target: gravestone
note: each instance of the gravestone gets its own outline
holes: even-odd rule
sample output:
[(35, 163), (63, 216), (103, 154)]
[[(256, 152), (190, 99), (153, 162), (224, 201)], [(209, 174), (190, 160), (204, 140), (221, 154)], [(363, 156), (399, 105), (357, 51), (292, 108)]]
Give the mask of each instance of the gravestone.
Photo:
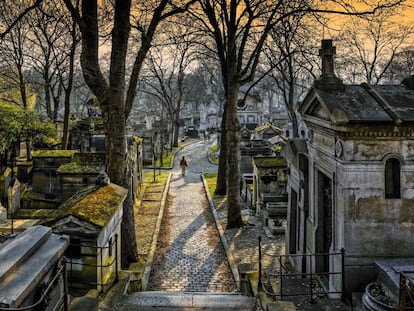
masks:
[(12, 171), (8, 166), (0, 175), (0, 199), (3, 204), (8, 204), (6, 203), (7, 199), (7, 190), (12, 180)]
[(20, 207), (20, 200), (21, 186), (20, 182), (16, 179), (14, 179), (14, 180), (10, 185), (7, 192), (8, 199), (9, 205), (10, 203), (9, 210), (10, 212), (15, 213)]

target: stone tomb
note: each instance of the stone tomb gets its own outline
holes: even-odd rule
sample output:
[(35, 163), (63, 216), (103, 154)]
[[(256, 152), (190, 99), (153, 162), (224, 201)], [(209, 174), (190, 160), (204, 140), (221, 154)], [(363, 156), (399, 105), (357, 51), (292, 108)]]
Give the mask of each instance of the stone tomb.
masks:
[(34, 226), (17, 235), (9, 237), (4, 243), (0, 245), (0, 307), (13, 308), (19, 308), (31, 305), (38, 302), (46, 285), (52, 283), (51, 288), (47, 295), (49, 301), (48, 305), (41, 303), (38, 310), (48, 311), (51, 310), (63, 310), (63, 305), (59, 305), (59, 300), (62, 304), (65, 293), (64, 282), (62, 282), (66, 277), (63, 269), (58, 279), (52, 282), (65, 251), (69, 243), (69, 238), (52, 233), (51, 229), (43, 226)]
[(276, 233), (284, 232), (284, 224), (287, 217), (287, 208), (288, 198), (286, 190), (287, 180), (287, 167), (286, 160), (281, 157), (253, 157), (253, 173), (254, 177), (253, 186), (253, 204), (256, 208), (256, 214), (262, 216), (263, 223), (268, 226)]
[(49, 220), (43, 223), (52, 228), (53, 232), (70, 236), (70, 244), (66, 255), (68, 259), (68, 281), (71, 289), (79, 289), (79, 292), (84, 293), (91, 289), (96, 289), (103, 292), (110, 286), (121, 268), (120, 262), (121, 246), (120, 240), (123, 209), (123, 203), (127, 195), (127, 190), (114, 184), (102, 186), (89, 186), (69, 199), (55, 211), (49, 215)]
[(363, 305), (367, 308), (373, 308), (381, 310), (384, 308), (384, 304), (389, 306), (389, 310), (400, 302), (406, 303), (407, 310), (412, 310), (414, 301), (407, 299), (412, 294), (408, 293), (404, 293), (404, 287), (413, 286), (414, 272), (414, 258), (399, 258), (397, 259), (384, 259), (375, 261), (375, 269), (378, 276), (376, 281), (367, 285), (362, 299)]
[[(309, 138), (304, 141), (306, 148), (297, 148), (303, 142), (289, 143), (285, 147), (292, 149), (288, 158), (290, 172), (288, 185), (289, 201), (288, 233), (286, 244), (288, 254), (298, 254), (293, 265), (298, 271), (325, 274), (323, 278), (330, 292), (340, 292), (345, 289), (348, 299), (353, 291), (363, 291), (368, 284), (377, 278), (373, 260), (385, 258), (414, 257), (414, 211), (414, 156), (414, 90), (400, 84), (394, 85), (347, 85), (334, 75), (335, 48), (330, 40), (323, 40), (320, 52), (322, 59), (322, 74), (306, 95), (298, 110), (309, 131)], [(345, 249), (345, 288), (343, 288), (341, 275), (336, 273), (340, 272), (342, 267), (340, 254), (341, 249)], [(311, 259), (299, 255), (323, 254)]]

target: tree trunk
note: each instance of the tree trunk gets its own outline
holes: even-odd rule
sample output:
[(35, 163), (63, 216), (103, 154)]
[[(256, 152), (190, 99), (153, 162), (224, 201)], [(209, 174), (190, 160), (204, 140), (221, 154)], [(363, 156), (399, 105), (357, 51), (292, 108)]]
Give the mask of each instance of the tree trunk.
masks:
[(123, 268), (129, 268), (130, 263), (137, 262), (138, 256), (137, 246), (135, 233), (134, 206), (133, 195), (131, 170), (129, 169), (126, 175), (127, 177), (124, 185), (128, 190), (128, 194), (124, 202), (123, 207), (123, 215), (121, 231), (121, 251), (122, 253), (121, 264)]
[(63, 150), (67, 149), (69, 137), (70, 107), (70, 99), (72, 91), (73, 86), (74, 70), (74, 64), (77, 44), (78, 44), (76, 36), (76, 23), (73, 21), (71, 33), (72, 42), (70, 50), (69, 59), (69, 69), (68, 82), (67, 86), (65, 90), (64, 109), (64, 123), (63, 130), (62, 145), (61, 149)]
[[(49, 76), (45, 73), (44, 76), (45, 83), (44, 87), (45, 97), (45, 103), (47, 116), (51, 119), (53, 119), (53, 117), (51, 105), (51, 101), (50, 86)], [(44, 70), (46, 70), (45, 68)]]
[(220, 148), (219, 161), (217, 178), (215, 192), (216, 195), (226, 195), (226, 149), (227, 151), (226, 142), (226, 109), (224, 109), (222, 117), (220, 137)]
[(108, 173), (113, 182), (128, 189), (128, 197), (124, 203), (123, 212), (123, 218), (121, 231), (122, 259), (122, 266), (129, 266), (130, 263), (138, 261), (138, 257), (135, 232), (133, 204), (130, 173), (127, 166), (127, 154), (125, 132), (126, 119), (128, 114), (126, 112), (124, 92), (125, 88), (125, 67), (130, 27), (130, 8), (131, 4), (130, 0), (115, 1), (115, 8), (114, 27), (112, 31), (112, 42), (109, 89), (105, 92), (107, 97), (109, 97), (109, 102), (104, 101), (101, 106), (106, 113), (105, 120), (107, 135), (107, 146), (108, 156), (107, 167)]
[(227, 228), (235, 228), (240, 227), (244, 224), (241, 217), (240, 184), (240, 126), (237, 111), (237, 104), (239, 88), (239, 83), (231, 80), (229, 81), (228, 95), (226, 101), (226, 123), (227, 163), (227, 191), (228, 205), (227, 224)]
[(69, 132), (69, 127), (70, 117), (69, 119), (70, 113), (70, 91), (68, 95), (68, 93), (65, 94), (64, 109), (63, 129), (62, 143), (61, 148), (62, 150), (66, 150), (68, 146)]
[(123, 216), (121, 237), (122, 255), (122, 267), (128, 267), (131, 262), (136, 262), (138, 257), (135, 235), (134, 215), (133, 208), (133, 202), (130, 184), (131, 180), (127, 165), (126, 152), (125, 122), (123, 106), (118, 103), (123, 103), (124, 97), (122, 93), (112, 89), (108, 95), (110, 102), (103, 105), (108, 109), (104, 111), (106, 130), (107, 170), (108, 174), (111, 178), (111, 182), (122, 186), (128, 189), (128, 195), (123, 206)]
[[(127, 115), (124, 96), (125, 86), (125, 66), (130, 26), (129, 18), (131, 4), (130, 0), (115, 1), (115, 7), (114, 26), (112, 32), (112, 42), (109, 86), (102, 73), (99, 66), (98, 48), (99, 40), (98, 32), (97, 1), (82, 0), (82, 18), (80, 25), (82, 36), (82, 45), (81, 64), (85, 81), (97, 97), (104, 116), (104, 121), (106, 132), (107, 163), (106, 168), (112, 183), (125, 187), (130, 191), (130, 178), (127, 177), (125, 125)], [(123, 208), (123, 217), (121, 237), (122, 253), (122, 265), (127, 266), (138, 259), (135, 235), (135, 229), (133, 213), (132, 194), (129, 194)]]
[(296, 114), (296, 109), (294, 101), (294, 89), (295, 87), (293, 81), (289, 84), (289, 90), (288, 99), (289, 103), (288, 108), (288, 112), (290, 119), (292, 123), (292, 136), (295, 137), (299, 137), (298, 124), (298, 122)]
[(175, 121), (174, 119), (173, 126), (173, 147), (178, 147), (179, 144), (178, 139), (179, 126), (179, 122), (177, 118)]

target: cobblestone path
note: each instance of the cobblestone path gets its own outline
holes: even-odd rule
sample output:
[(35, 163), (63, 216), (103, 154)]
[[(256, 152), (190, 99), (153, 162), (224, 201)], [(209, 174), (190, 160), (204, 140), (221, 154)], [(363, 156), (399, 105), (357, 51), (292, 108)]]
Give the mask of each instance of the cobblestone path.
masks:
[(200, 173), (210, 165), (202, 154), (206, 155), (208, 143), (200, 143), (193, 146), (189, 146), (176, 156), (176, 162), (185, 154), (189, 164), (188, 173), (182, 177), (175, 162), (168, 198), (151, 273), (147, 289), (151, 291), (215, 292), (231, 292), (237, 290), (217, 229), (215, 225), (213, 216), (209, 208), (200, 177)]

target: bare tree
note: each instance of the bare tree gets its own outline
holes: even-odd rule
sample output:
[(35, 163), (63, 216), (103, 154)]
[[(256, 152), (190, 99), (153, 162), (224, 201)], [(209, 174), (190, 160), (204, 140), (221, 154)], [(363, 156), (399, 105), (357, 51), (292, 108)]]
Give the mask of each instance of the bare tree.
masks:
[(410, 42), (414, 29), (412, 25), (407, 25), (393, 21), (393, 13), (367, 17), (363, 19), (350, 18), (344, 29), (338, 36), (337, 44), (338, 50), (338, 73), (345, 79), (351, 82), (366, 82), (372, 84), (378, 84), (385, 80), (386, 76), (395, 57), (404, 48), (405, 42)]
[(197, 59), (194, 49), (194, 44), (190, 38), (186, 37), (177, 38), (174, 34), (169, 34), (171, 43), (166, 45), (155, 47), (151, 51), (147, 60), (148, 73), (145, 77), (146, 87), (145, 91), (160, 103), (168, 115), (173, 125), (173, 130), (172, 145), (178, 147), (178, 136), (180, 113), (185, 95), (188, 90), (187, 88), (186, 77), (189, 72), (190, 67)]
[[(79, 33), (76, 23), (71, 19), (62, 3), (45, 0), (40, 4), (39, 9), (28, 14), (28, 22), (31, 27), (31, 36), (30, 38), (33, 48), (30, 58), (33, 70), (42, 77), (42, 81), (37, 81), (40, 85), (44, 99), (45, 106), (48, 117), (56, 122), (61, 118), (62, 105), (63, 107), (63, 118), (64, 124), (62, 142), (62, 148), (66, 149), (68, 141), (69, 127), (70, 103), (73, 85), (75, 66), (75, 58), (77, 55), (77, 47), (80, 40)], [(77, 0), (75, 6), (79, 6), (79, 0)]]
[(26, 4), (28, 4), (20, 0), (18, 4), (13, 3), (8, 3), (10, 7), (8, 10), (4, 11), (0, 14), (0, 23), (10, 31), (5, 34), (1, 43), (1, 47), (3, 59), (3, 63), (10, 69), (5, 72), (10, 74), (9, 80), (12, 81), (19, 87), (21, 104), (24, 108), (28, 108), (27, 88), (27, 84), (24, 72), (26, 68), (28, 57), (28, 52), (31, 48), (28, 41), (30, 28), (27, 22), (27, 17), (16, 22), (17, 17), (20, 11), (24, 9)]
[(391, 64), (390, 64), (386, 79), (390, 83), (399, 83), (409, 76), (414, 74), (414, 47), (412, 46), (403, 49), (396, 54)]
[(27, 22), (31, 30), (29, 39), (33, 48), (28, 56), (30, 60), (31, 68), (41, 76), (43, 81), (38, 81), (41, 85), (37, 86), (41, 89), (47, 116), (52, 120), (57, 121), (58, 101), (54, 107), (52, 103), (54, 95), (57, 97), (55, 90), (57, 87), (58, 81), (56, 77), (57, 64), (54, 58), (54, 54), (53, 50), (60, 37), (65, 35), (66, 30), (61, 26), (61, 18), (57, 13), (56, 7), (53, 3), (43, 2), (42, 7), (46, 4), (45, 10), (36, 10), (27, 15)]
[[(378, 6), (370, 7), (358, 12), (352, 5), (342, 1), (325, 1), (321, 2), (301, 1), (281, 1), (249, 0), (242, 1), (234, 0), (225, 1), (211, 0), (200, 0), (199, 10), (193, 9), (193, 15), (214, 41), (216, 46), (215, 48), (220, 64), (226, 99), (223, 116), (222, 131), (225, 142), (220, 145), (226, 148), (226, 189), (229, 205), (227, 219), (228, 228), (238, 227), (243, 224), (240, 211), (241, 204), (239, 196), (240, 173), (239, 166), (240, 151), (239, 147), (240, 141), (239, 132), (240, 126), (237, 114), (237, 106), (238, 94), (240, 86), (253, 81), (260, 58), (263, 46), (267, 39), (270, 31), (288, 17), (296, 14), (325, 13), (350, 14), (358, 15), (376, 12), (380, 8), (392, 6), (402, 1), (385, 1)], [(219, 179), (224, 178), (219, 170)]]
[(303, 14), (296, 14), (288, 17), (280, 22), (277, 27), (273, 28), (270, 32), (268, 41), (265, 46), (263, 53), (264, 59), (262, 62), (261, 70), (263, 74), (268, 75), (268, 84), (273, 85), (273, 91), (279, 93), (287, 110), (289, 119), (292, 123), (293, 136), (298, 138), (298, 122), (296, 112), (298, 102), (301, 97), (311, 86), (311, 82), (316, 78), (313, 73), (318, 62), (313, 47), (316, 46), (315, 23), (309, 23), (312, 21)]
[[(28, 85), (25, 74), (27, 68), (28, 52), (31, 49), (29, 39), (30, 28), (27, 22), (27, 16), (23, 16), (21, 20), (18, 17), (20, 12), (28, 4), (24, 1), (19, 1), (18, 5), (14, 4), (8, 3), (13, 9), (3, 11), (0, 15), (0, 23), (10, 30), (4, 36), (1, 45), (3, 60), (7, 67), (6, 73), (10, 73), (9, 81), (13, 81), (16, 86), (18, 86), (20, 97), (20, 104), (26, 110), (34, 107), (29, 107), (30, 102), (29, 95)], [(27, 154), (27, 160), (31, 160), (31, 146), (30, 137), (25, 137)], [(6, 4), (9, 1), (5, 1)]]
[[(64, 121), (62, 142), (61, 147), (62, 150), (67, 149), (69, 138), (69, 126), (71, 110), (71, 101), (72, 91), (74, 86), (75, 58), (77, 55), (77, 48), (80, 41), (79, 33), (76, 22), (70, 19), (65, 19), (66, 23), (66, 27), (68, 30), (68, 35), (63, 40), (62, 44), (60, 49), (55, 49), (55, 58), (57, 58), (57, 53), (64, 53), (66, 56), (66, 66), (58, 66), (58, 77), (64, 91), (64, 110), (63, 121)], [(75, 7), (78, 8), (80, 0), (76, 0)], [(66, 53), (62, 50), (67, 50)]]

